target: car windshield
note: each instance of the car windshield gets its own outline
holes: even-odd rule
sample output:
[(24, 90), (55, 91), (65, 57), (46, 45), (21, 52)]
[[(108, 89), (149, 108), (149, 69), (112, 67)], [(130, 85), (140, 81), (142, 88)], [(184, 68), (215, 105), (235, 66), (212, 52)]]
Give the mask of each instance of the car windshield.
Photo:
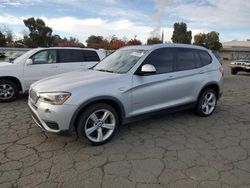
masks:
[(12, 62), (15, 64), (17, 64), (28, 58), (34, 53), (40, 49), (37, 48), (35, 49), (29, 50), (29, 51), (18, 57)]
[(250, 60), (250, 55), (248, 55), (243, 59), (247, 60)]
[(104, 59), (93, 68), (93, 70), (106, 72), (117, 73), (124, 74), (122, 73), (127, 73), (138, 61), (141, 57), (143, 57), (146, 52), (146, 50), (136, 49), (122, 49), (115, 52)]

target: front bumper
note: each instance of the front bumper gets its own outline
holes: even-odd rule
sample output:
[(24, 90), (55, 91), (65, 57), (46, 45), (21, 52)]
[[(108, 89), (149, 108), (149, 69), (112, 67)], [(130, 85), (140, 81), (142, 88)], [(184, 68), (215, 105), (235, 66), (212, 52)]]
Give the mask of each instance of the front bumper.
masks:
[(74, 105), (53, 105), (46, 103), (38, 101), (35, 105), (31, 103), (31, 101), (29, 98), (28, 105), (32, 115), (32, 117), (36, 124), (43, 129), (50, 132), (57, 133), (65, 131), (68, 131), (70, 128), (70, 121), (77, 107)]
[(232, 68), (244, 71), (245, 70), (246, 71), (250, 71), (250, 66), (245, 63), (231, 63), (230, 66)]

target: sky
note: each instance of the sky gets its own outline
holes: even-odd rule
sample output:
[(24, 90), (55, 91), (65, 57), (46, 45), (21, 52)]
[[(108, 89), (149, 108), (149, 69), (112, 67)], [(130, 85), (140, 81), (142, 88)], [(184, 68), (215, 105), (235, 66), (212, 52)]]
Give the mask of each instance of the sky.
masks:
[(156, 36), (160, 35), (162, 29), (165, 35), (165, 41), (171, 41), (174, 22), (185, 22), (194, 35), (200, 32), (206, 32), (215, 31), (219, 32), (221, 41), (242, 40), (250, 39), (250, 0), (0, 0), (0, 28), (6, 27), (12, 30), (17, 38), (20, 38), (27, 30), (23, 23), (23, 19), (31, 17), (42, 18), (53, 30), (53, 34), (58, 34), (62, 37), (77, 37), (81, 42), (85, 42), (88, 36), (93, 35), (100, 35), (109, 38), (114, 34), (119, 38), (127, 38), (128, 40), (135, 37), (145, 43), (148, 37)]

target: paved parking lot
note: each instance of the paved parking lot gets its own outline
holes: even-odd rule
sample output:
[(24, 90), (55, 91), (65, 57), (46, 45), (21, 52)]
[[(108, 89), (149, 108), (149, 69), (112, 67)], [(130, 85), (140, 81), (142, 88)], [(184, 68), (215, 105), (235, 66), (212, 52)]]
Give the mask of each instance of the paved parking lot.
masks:
[(219, 101), (217, 109), (214, 115), (208, 118), (201, 118), (196, 116), (191, 112), (182, 112), (142, 121), (121, 127), (119, 134), (109, 143), (103, 146), (94, 147), (78, 140), (75, 136), (67, 137), (44, 132), (33, 123), (27, 107), (27, 97), (20, 97), (18, 101), (8, 104), (0, 104), (0, 187), (102, 187), (109, 188), (114, 187), (125, 188), (129, 187), (148, 188), (172, 187), (177, 188), (202, 187), (213, 188), (250, 187), (250, 82), (250, 74), (243, 73), (235, 76), (231, 76), (225, 62), (226, 72), (224, 97)]

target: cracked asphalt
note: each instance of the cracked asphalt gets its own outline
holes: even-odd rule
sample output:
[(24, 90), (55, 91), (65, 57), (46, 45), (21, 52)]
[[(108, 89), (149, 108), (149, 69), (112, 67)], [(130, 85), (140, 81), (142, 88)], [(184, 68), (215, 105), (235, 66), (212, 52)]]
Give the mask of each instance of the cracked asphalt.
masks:
[(238, 187), (243, 188), (250, 187), (250, 96), (250, 74), (242, 73), (232, 77), (229, 72), (228, 63), (225, 63), (225, 88), (224, 95), (218, 103), (217, 109), (211, 117), (205, 118), (198, 117), (189, 111), (166, 115), (134, 123), (121, 127), (119, 132), (110, 143), (102, 146), (94, 147), (78, 140), (75, 136), (69, 137), (43, 132), (32, 120), (27, 105), (27, 96), (21, 97), (16, 101), (8, 104), (0, 104), (0, 187), (75, 187), (97, 187), (110, 188), (114, 187), (125, 188), (133, 187), (142, 188), (159, 188), (163, 187), (184, 188), (225, 188)]

